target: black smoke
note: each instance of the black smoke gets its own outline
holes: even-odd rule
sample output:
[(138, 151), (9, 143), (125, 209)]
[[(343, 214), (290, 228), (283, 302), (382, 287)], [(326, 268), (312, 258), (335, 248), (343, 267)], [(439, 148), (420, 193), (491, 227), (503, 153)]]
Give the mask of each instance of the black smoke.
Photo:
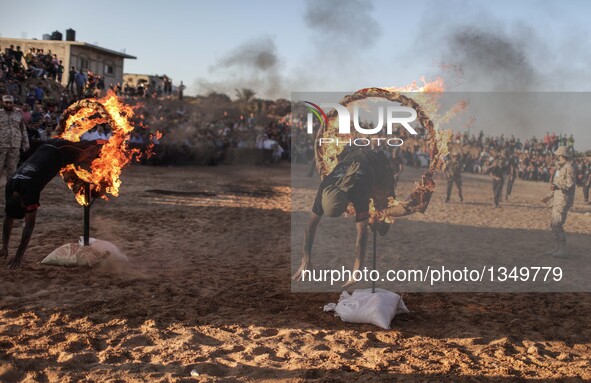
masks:
[(201, 79), (197, 80), (197, 87), (200, 93), (207, 93), (212, 91), (224, 93), (233, 96), (236, 89), (249, 88), (255, 91), (257, 97), (269, 97), (274, 98), (286, 95), (285, 80), (281, 73), (281, 64), (275, 40), (269, 36), (264, 36), (246, 41), (218, 60), (215, 64), (210, 67), (210, 74), (222, 80), (212, 81)]
[(490, 91), (523, 91), (532, 89), (539, 85), (540, 77), (533, 65), (527, 48), (521, 44), (522, 39), (517, 36), (506, 35), (498, 31), (488, 30), (475, 26), (458, 27), (449, 33), (444, 39), (446, 47), (442, 55), (442, 61), (451, 64), (460, 69), (464, 83), (468, 84), (473, 88), (483, 88)]
[(236, 67), (241, 68), (245, 67), (251, 69), (259, 71), (267, 71), (275, 69), (279, 61), (277, 50), (274, 40), (268, 36), (248, 41), (239, 46), (233, 51), (221, 59), (218, 65), (224, 68), (229, 68)]
[(306, 4), (306, 8), (304, 16), (305, 23), (315, 32), (317, 41), (327, 45), (322, 49), (329, 49), (332, 47), (348, 47), (357, 50), (364, 50), (374, 45), (382, 33), (377, 21), (372, 15), (373, 5), (371, 1), (355, 0), (344, 1), (336, 0), (330, 0), (318, 1), (308, 0)]

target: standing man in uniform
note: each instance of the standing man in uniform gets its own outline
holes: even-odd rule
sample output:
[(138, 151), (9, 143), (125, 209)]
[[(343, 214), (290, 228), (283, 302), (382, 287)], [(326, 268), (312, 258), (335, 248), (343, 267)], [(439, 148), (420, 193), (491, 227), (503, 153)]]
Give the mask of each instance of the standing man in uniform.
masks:
[(555, 250), (548, 254), (558, 257), (563, 257), (567, 256), (566, 245), (566, 235), (563, 227), (567, 216), (568, 210), (573, 206), (575, 194), (576, 182), (576, 177), (574, 168), (570, 160), (569, 149), (565, 146), (561, 146), (553, 153), (557, 158), (556, 169), (551, 184), (552, 193), (541, 201), (545, 203), (553, 198), (552, 206), (551, 227), (556, 243)]
[(507, 172), (507, 161), (503, 155), (500, 155), (496, 158), (491, 160), (491, 164), (490, 165), (485, 172), (487, 174), (491, 174), (493, 181), (493, 190), (494, 202), (495, 208), (499, 208), (502, 197), (503, 186), (505, 180), (505, 176)]
[(3, 172), (8, 180), (16, 170), (20, 155), (21, 150), (26, 152), (29, 148), (28, 133), (20, 109), (15, 109), (13, 96), (8, 95), (2, 96), (3, 106), (0, 110), (0, 178)]
[(512, 153), (509, 158), (507, 165), (508, 169), (507, 185), (505, 197), (505, 201), (508, 201), (509, 197), (512, 193), (513, 186), (518, 173), (518, 159), (516, 155)]
[(447, 196), (445, 201), (447, 204), (450, 200), (454, 182), (458, 189), (459, 198), (461, 202), (463, 202), (462, 185), (462, 178), (461, 174), (463, 169), (461, 158), (461, 154), (459, 152), (455, 152), (450, 160), (446, 164), (445, 170), (445, 174), (447, 179)]

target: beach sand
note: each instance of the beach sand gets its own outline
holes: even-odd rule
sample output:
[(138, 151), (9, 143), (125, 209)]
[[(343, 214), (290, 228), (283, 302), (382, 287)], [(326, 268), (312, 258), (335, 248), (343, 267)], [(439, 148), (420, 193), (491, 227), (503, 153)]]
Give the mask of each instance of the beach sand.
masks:
[[(403, 298), (411, 313), (395, 317), (390, 331), (370, 325), (349, 324), (322, 310), (324, 304), (337, 301), (338, 293), (292, 293), (290, 275), (299, 260), (299, 253), (292, 260), (290, 235), (291, 189), (289, 164), (277, 166), (163, 167), (132, 166), (123, 170), (121, 195), (107, 202), (97, 201), (92, 208), (91, 236), (115, 243), (129, 258), (129, 263), (106, 265), (97, 269), (52, 267), (39, 264), (45, 255), (65, 243), (77, 241), (83, 230), (83, 211), (59, 177), (50, 183), (43, 194), (35, 232), (22, 267), (14, 271), (0, 268), (0, 382), (354, 382), (576, 382), (591, 379), (591, 295), (586, 293), (403, 293)], [(466, 203), (443, 204), (445, 184), (440, 182), (427, 213), (398, 221), (391, 231), (408, 247), (419, 253), (430, 249), (411, 233), (426, 227), (443, 227), (430, 233), (432, 240), (445, 246), (447, 224), (487, 233), (509, 228), (531, 230), (539, 241), (530, 245), (541, 251), (551, 243), (550, 211), (537, 202), (548, 192), (548, 184), (517, 182), (512, 200), (493, 210), (489, 178), (469, 175), (464, 178)], [(576, 204), (565, 228), (573, 236), (573, 251), (589, 253), (591, 206), (582, 204), (579, 189)], [(461, 242), (465, 251), (475, 251), (488, 244), (476, 235), (466, 235)], [(402, 178), (401, 191), (409, 192), (419, 173), (409, 168)], [(313, 196), (315, 179), (305, 180), (305, 166), (297, 166), (296, 176), (308, 187), (307, 194)], [(14, 232), (9, 254), (14, 254), (21, 228)], [(510, 245), (519, 238), (506, 235), (500, 240)]]

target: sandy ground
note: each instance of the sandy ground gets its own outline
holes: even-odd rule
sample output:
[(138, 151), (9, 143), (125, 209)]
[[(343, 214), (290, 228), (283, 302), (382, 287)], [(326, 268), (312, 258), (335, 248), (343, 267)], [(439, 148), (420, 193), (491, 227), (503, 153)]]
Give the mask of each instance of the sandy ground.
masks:
[[(277, 167), (248, 167), (244, 166), (163, 168), (134, 166), (124, 171), (121, 196), (108, 202), (97, 201), (92, 212), (92, 236), (116, 243), (130, 258), (129, 265), (96, 269), (48, 267), (38, 263), (49, 251), (82, 235), (82, 211), (60, 179), (54, 180), (44, 192), (36, 230), (23, 267), (12, 272), (0, 267), (0, 382), (204, 382), (227, 381), (260, 382), (393, 382), (575, 382), (591, 380), (591, 294), (406, 293), (402, 296), (412, 313), (394, 318), (391, 331), (368, 325), (346, 324), (320, 307), (339, 298), (337, 293), (291, 293), (290, 274), (297, 260), (290, 257), (290, 173), (287, 164)], [(533, 231), (539, 240), (531, 246), (542, 251), (549, 241), (549, 211), (533, 204), (547, 192), (547, 185), (517, 183), (513, 200), (497, 211), (491, 208), (489, 179), (469, 175), (465, 180), (466, 203), (443, 204), (443, 187), (437, 190), (428, 213), (397, 222), (395, 233), (406, 246), (414, 246), (411, 234), (437, 224), (484, 232), (512, 228)], [(589, 250), (590, 206), (581, 204), (579, 193), (575, 213), (570, 216), (566, 229), (573, 233), (573, 249), (580, 254)], [(462, 245), (466, 252), (487, 246), (479, 235), (466, 235)], [(410, 190), (418, 172), (408, 171), (400, 188)], [(510, 244), (515, 238), (501, 234), (500, 240)], [(10, 254), (14, 254), (18, 233), (14, 234)], [(195, 378), (189, 375), (194, 368), (201, 374)], [(443, 228), (435, 236), (448, 233)], [(420, 251), (430, 251), (423, 243)]]

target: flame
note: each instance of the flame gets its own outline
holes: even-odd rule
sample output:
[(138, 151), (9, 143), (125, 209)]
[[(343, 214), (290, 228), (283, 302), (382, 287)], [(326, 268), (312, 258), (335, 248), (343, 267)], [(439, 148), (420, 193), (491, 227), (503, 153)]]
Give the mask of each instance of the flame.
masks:
[(396, 92), (407, 92), (430, 93), (440, 93), (445, 91), (444, 82), (443, 78), (437, 77), (434, 81), (430, 82), (426, 81), (424, 76), (421, 76), (418, 81), (422, 84), (420, 86), (417, 81), (413, 81), (413, 82), (407, 85), (399, 87), (388, 87), (384, 89)]
[[(82, 167), (71, 164), (61, 169), (60, 174), (75, 193), (77, 202), (82, 205), (88, 205), (84, 192), (84, 183), (91, 183), (92, 195), (108, 200), (107, 195), (118, 196), (121, 184), (120, 176), (123, 168), (134, 158), (138, 159), (141, 154), (138, 149), (129, 149), (127, 142), (134, 127), (129, 121), (134, 115), (134, 108), (121, 102), (113, 92), (109, 92), (103, 99), (86, 99), (72, 105), (65, 111), (60, 125), (64, 132), (59, 137), (75, 142), (79, 142), (82, 135), (87, 131), (99, 124), (109, 123), (113, 134), (101, 148), (99, 157), (93, 160), (89, 170)], [(148, 148), (147, 155), (152, 154), (153, 143)], [(154, 136), (158, 139), (162, 136), (157, 131)], [(90, 118), (98, 114), (98, 118)]]
[(447, 124), (459, 113), (464, 111), (468, 105), (468, 101), (461, 101), (457, 103), (443, 115), (439, 114), (440, 107), (439, 100), (445, 90), (444, 82), (443, 78), (437, 77), (433, 82), (427, 82), (424, 76), (420, 76), (419, 82), (414, 81), (410, 84), (400, 87), (396, 87), (384, 88), (390, 91), (405, 93), (409, 92), (412, 93), (412, 98), (418, 103), (433, 122), (436, 130)]

